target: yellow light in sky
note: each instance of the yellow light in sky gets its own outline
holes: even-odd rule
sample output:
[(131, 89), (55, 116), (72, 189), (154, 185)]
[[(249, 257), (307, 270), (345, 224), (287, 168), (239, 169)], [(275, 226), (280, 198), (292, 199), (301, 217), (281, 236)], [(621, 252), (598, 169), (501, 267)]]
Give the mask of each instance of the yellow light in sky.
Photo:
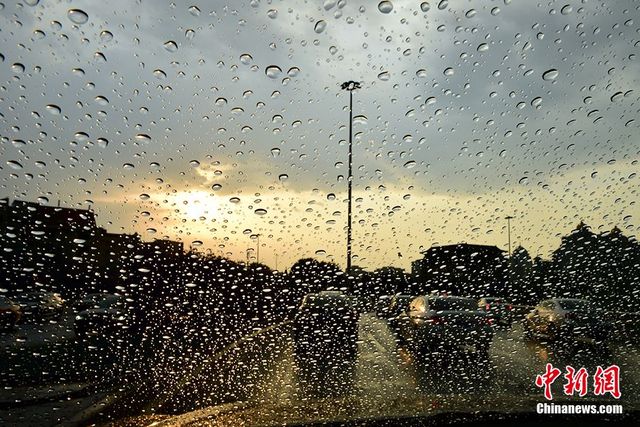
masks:
[(214, 216), (218, 207), (215, 197), (205, 191), (183, 191), (175, 194), (173, 197), (180, 212), (180, 215), (188, 219), (198, 219), (202, 217), (210, 219)]

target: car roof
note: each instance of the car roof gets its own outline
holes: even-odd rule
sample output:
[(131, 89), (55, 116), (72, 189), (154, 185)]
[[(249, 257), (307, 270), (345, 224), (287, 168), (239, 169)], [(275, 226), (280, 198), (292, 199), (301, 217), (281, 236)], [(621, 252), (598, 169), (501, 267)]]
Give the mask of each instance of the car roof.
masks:
[(451, 296), (431, 295), (430, 295), (425, 296), (429, 299), (433, 300), (438, 299), (446, 299), (450, 300), (454, 299), (457, 300), (476, 301), (474, 298), (457, 296)]

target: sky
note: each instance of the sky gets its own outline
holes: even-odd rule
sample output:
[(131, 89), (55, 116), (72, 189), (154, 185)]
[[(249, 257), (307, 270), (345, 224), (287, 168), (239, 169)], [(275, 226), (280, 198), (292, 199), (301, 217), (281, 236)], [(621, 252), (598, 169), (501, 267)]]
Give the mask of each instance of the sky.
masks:
[(640, 228), (638, 199), (640, 38), (640, 1), (559, 1), (266, 1), (22, 1), (0, 5), (0, 196), (94, 209), (99, 224), (112, 232), (139, 232), (144, 239), (171, 238), (201, 250), (238, 260), (256, 256), (256, 234), (260, 234), (260, 261), (281, 269), (308, 255), (345, 266), (348, 96), (339, 86), (348, 79), (363, 83), (354, 94), (354, 263), (371, 270), (388, 264), (405, 268), (431, 245), (464, 242), (496, 245), (507, 251), (507, 216), (511, 216), (512, 243), (526, 247), (532, 255), (547, 257), (582, 219), (599, 233), (618, 225), (628, 236), (637, 236)]

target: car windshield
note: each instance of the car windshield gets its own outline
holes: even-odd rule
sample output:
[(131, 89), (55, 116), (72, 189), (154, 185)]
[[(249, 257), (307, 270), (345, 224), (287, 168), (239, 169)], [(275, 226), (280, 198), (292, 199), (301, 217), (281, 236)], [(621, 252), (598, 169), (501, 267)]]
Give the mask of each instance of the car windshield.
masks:
[(13, 0), (0, 0), (0, 293), (17, 304), (0, 306), (0, 426), (109, 425), (309, 425), (378, 422), (385, 425), (438, 424), (442, 415), (468, 422), (532, 415), (544, 421), (537, 404), (602, 404), (623, 414), (586, 414), (585, 418), (613, 416), (622, 425), (640, 405), (640, 0)]
[(594, 304), (588, 301), (580, 300), (559, 300), (558, 302), (560, 306), (563, 310), (584, 311), (588, 311), (593, 310), (596, 308)]
[(444, 297), (442, 298), (437, 298), (429, 299), (428, 303), (431, 310), (438, 311), (470, 311), (477, 310), (477, 305), (475, 301), (471, 299), (458, 298), (452, 297)]

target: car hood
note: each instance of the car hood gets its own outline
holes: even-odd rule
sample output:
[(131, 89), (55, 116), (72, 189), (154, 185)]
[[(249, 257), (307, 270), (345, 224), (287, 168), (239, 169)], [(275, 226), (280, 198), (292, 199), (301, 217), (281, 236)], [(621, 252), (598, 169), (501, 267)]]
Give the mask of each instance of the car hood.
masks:
[[(502, 419), (506, 415), (520, 416), (535, 413), (537, 403), (545, 403), (542, 396), (513, 397), (509, 396), (443, 396), (427, 398), (423, 397), (393, 399), (386, 402), (373, 399), (369, 401), (347, 397), (300, 401), (283, 404), (253, 404), (245, 402), (226, 404), (173, 416), (167, 415), (151, 415), (132, 418), (113, 424), (118, 427), (149, 425), (156, 427), (203, 426), (296, 426), (325, 423), (359, 423), (367, 421), (385, 421), (391, 425), (413, 420), (430, 419), (446, 421), (447, 416), (476, 418), (481, 414), (490, 414), (499, 415)], [(554, 399), (554, 404), (572, 403), (584, 405), (608, 403), (616, 403), (611, 400), (565, 399)], [(626, 403), (624, 412), (633, 412), (639, 409)]]

